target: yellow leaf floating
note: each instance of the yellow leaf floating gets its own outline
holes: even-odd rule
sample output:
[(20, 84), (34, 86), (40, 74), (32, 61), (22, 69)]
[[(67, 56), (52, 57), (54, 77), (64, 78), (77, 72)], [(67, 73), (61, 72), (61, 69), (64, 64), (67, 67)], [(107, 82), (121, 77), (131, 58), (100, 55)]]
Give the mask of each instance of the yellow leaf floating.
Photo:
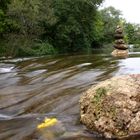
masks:
[(43, 123), (40, 124), (36, 127), (39, 129), (40, 129), (44, 128), (53, 126), (59, 121), (55, 118), (46, 118)]

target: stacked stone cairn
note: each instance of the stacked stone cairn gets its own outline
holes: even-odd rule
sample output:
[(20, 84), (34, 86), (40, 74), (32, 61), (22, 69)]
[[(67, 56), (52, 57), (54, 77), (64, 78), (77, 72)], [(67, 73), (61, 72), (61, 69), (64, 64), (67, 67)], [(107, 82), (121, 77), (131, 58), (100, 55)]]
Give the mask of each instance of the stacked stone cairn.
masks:
[(112, 53), (113, 56), (121, 56), (119, 57), (124, 56), (128, 56), (128, 47), (125, 43), (124, 39), (123, 30), (120, 26), (117, 26), (117, 28), (115, 32), (115, 42), (114, 47), (115, 49)]

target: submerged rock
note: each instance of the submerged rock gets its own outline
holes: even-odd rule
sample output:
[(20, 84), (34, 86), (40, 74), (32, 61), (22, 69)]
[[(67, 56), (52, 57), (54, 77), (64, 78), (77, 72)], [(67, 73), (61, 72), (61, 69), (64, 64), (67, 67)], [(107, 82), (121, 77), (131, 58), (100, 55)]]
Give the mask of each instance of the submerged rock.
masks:
[(106, 137), (109, 138), (116, 137), (118, 138), (127, 137), (135, 133), (136, 133), (140, 132), (140, 75), (125, 75), (123, 76), (115, 77), (108, 80), (102, 82), (95, 86), (93, 86), (82, 95), (80, 100), (80, 104), (81, 112), (80, 110), (81, 121), (88, 129), (92, 131), (96, 131), (102, 134)]

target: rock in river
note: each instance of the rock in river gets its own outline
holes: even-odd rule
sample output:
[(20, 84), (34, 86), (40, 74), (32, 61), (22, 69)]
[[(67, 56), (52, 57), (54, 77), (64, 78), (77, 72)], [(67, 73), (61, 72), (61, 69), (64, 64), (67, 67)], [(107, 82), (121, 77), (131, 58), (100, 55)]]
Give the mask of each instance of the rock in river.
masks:
[(108, 138), (117, 137), (117, 138), (128, 137), (133, 134), (138, 133), (140, 132), (140, 74), (136, 74), (138, 75), (126, 75), (115, 77), (112, 78), (102, 82), (95, 86), (93, 86), (86, 91), (81, 97), (80, 102), (80, 111), (81, 121), (89, 130), (98, 132)]
[(114, 46), (115, 49), (112, 53), (113, 56), (118, 57), (127, 57), (128, 55), (128, 45), (126, 45), (124, 39), (123, 28), (119, 26), (117, 26), (117, 28), (115, 32), (115, 40), (116, 38)]

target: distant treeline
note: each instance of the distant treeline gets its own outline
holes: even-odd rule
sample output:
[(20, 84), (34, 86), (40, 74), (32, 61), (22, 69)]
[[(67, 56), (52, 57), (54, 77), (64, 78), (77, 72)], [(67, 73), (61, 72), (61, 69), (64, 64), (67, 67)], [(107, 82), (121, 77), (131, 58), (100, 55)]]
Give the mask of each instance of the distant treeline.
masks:
[(126, 35), (125, 39), (128, 43), (135, 44), (133, 43), (139, 44), (140, 30), (140, 26), (134, 24), (128, 23), (123, 19), (121, 17), (121, 12), (111, 7), (100, 10), (98, 8), (103, 1), (104, 0), (0, 0), (0, 56), (14, 56), (12, 57), (21, 56), (44, 55), (50, 54), (65, 53), (82, 51), (86, 51), (93, 47), (97, 47), (102, 46), (105, 44), (112, 43), (114, 40), (114, 31), (117, 25), (121, 23), (124, 27)]

